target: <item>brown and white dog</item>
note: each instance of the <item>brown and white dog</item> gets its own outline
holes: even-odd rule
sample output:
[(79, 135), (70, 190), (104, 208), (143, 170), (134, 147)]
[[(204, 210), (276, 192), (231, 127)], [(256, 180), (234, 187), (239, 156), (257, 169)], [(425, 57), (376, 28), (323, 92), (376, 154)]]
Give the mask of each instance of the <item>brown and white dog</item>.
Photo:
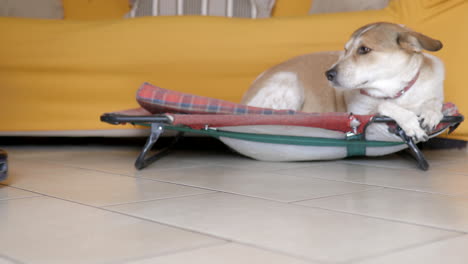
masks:
[(262, 73), (253, 83), (244, 96), (242, 103), (253, 106), (281, 109), (291, 109), (309, 112), (351, 112), (355, 114), (378, 114), (392, 117), (408, 135), (419, 141), (428, 139), (425, 131), (435, 127), (442, 118), (444, 67), (442, 61), (434, 56), (422, 52), (422, 50), (439, 51), (443, 43), (401, 25), (383, 22), (378, 22), (364, 26), (355, 31), (345, 46), (345, 52), (325, 52), (299, 56), (276, 66)]

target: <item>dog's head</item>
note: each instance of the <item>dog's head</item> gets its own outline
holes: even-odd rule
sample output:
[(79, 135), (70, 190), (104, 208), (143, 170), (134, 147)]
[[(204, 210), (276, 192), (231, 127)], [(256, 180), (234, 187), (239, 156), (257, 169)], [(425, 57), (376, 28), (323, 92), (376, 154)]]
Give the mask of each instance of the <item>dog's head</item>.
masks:
[(360, 28), (353, 33), (350, 39), (345, 45), (345, 51), (336, 64), (324, 74), (327, 78), (336, 88), (351, 89), (369, 88), (382, 89), (386, 89), (383, 84), (395, 80), (395, 76), (401, 76), (401, 73), (415, 71), (420, 65), (422, 61), (421, 50), (436, 51), (442, 49), (442, 43), (436, 40), (401, 25), (383, 22), (366, 25)]

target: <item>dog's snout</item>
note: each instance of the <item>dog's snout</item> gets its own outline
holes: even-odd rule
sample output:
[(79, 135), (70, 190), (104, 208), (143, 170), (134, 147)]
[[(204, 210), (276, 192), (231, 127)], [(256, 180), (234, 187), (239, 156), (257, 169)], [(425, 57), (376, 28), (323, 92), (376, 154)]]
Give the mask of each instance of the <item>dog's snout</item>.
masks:
[(337, 72), (335, 68), (333, 68), (325, 72), (325, 74), (327, 78), (329, 81), (333, 81), (335, 78), (337, 74)]

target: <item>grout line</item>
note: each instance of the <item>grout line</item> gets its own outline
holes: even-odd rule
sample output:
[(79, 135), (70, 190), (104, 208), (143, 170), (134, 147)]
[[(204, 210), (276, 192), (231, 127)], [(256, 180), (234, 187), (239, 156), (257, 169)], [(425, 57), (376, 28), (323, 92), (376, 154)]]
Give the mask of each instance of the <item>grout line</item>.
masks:
[(160, 254), (137, 257), (128, 259), (124, 262), (126, 263), (130, 261), (132, 262), (137, 261), (142, 261), (151, 259), (156, 258), (167, 256), (175, 255), (183, 253), (190, 252), (202, 249), (218, 247), (227, 245), (232, 243), (233, 242), (225, 241), (227, 242), (222, 242), (214, 243), (211, 245), (203, 245), (191, 247), (184, 250), (176, 250), (165, 252), (160, 253)]
[[(407, 188), (392, 186), (379, 185), (354, 181), (348, 181), (322, 178), (314, 176), (309, 177), (311, 178), (326, 181), (332, 182), (345, 183), (368, 186), (373, 188), (365, 191), (385, 188), (406, 191), (437, 195), (451, 197), (449, 198), (462, 197), (467, 193), (461, 193), (453, 194), (434, 192)], [(292, 203), (297, 201), (282, 201), (271, 199), (250, 195), (245, 194), (241, 194), (224, 190), (213, 189), (208, 187), (204, 187), (200, 186), (187, 184), (166, 180), (150, 178), (143, 176), (132, 176), (121, 174), (108, 173), (110, 174), (128, 177), (140, 179), (143, 179), (166, 183), (189, 187), (209, 190), (233, 194), (240, 195), (274, 201), (288, 203)], [(276, 175), (287, 176), (297, 178), (304, 178), (300, 176), (272, 173)], [(313, 199), (324, 198), (329, 196), (323, 196), (325, 197), (310, 198)], [(355, 192), (345, 193), (350, 194)], [(343, 193), (338, 195), (344, 195)], [(309, 200), (308, 198), (304, 200)]]
[[(147, 177), (143, 176), (134, 176), (121, 173), (112, 172), (101, 170), (89, 168), (86, 168), (78, 166), (65, 164), (60, 164), (60, 163), (47, 160), (44, 160), (47, 162), (57, 166), (61, 166), (66, 168), (70, 168), (79, 170), (81, 169), (87, 171), (96, 172), (115, 176), (124, 177), (142, 180), (148, 180), (163, 183), (177, 185), (186, 187), (190, 187), (200, 189), (217, 192), (219, 190), (203, 187), (199, 187), (191, 185), (184, 184), (161, 180)], [(187, 169), (201, 167), (205, 166), (207, 165), (198, 164), (189, 167), (175, 168), (160, 169), (160, 171), (172, 170), (179, 169)], [(20, 187), (7, 185), (6, 186), (14, 188), (21, 189)], [(30, 191), (31, 190), (23, 189), (22, 190)]]
[[(44, 196), (41, 194), (39, 194), (35, 192), (31, 192), (33, 194), (27, 196), (23, 196), (8, 198), (0, 198), (0, 202), (5, 201), (13, 200), (24, 199), (37, 197)], [(31, 191), (29, 191), (19, 188), (4, 184), (0, 183), (0, 187), (4, 186), (5, 187), (19, 190), (24, 191), (30, 192)], [(35, 194), (37, 195), (32, 195)]]
[[(403, 223), (405, 224), (418, 225), (425, 227), (433, 228), (460, 233), (457, 235), (453, 235), (453, 237), (461, 236), (462, 234), (466, 234), (466, 232), (462, 232), (458, 231), (442, 229), (443, 228), (410, 223), (398, 220), (394, 220), (385, 218), (371, 216), (359, 214), (327, 209), (325, 208), (307, 206), (305, 207), (326, 210), (336, 212), (349, 214), (372, 218), (375, 218), (387, 221), (393, 221)], [(128, 175), (124, 175), (106, 172), (103, 172), (108, 174), (117, 175), (134, 178), (141, 179), (153, 180), (155, 181), (168, 183), (199, 188), (199, 187), (181, 184), (152, 179), (141, 177), (133, 177)], [(366, 185), (384, 188), (396, 189), (408, 191), (413, 191), (441, 195), (446, 195), (442, 194), (429, 192), (415, 190), (411, 190), (402, 188), (389, 187), (376, 185), (358, 183), (356, 184)], [(59, 198), (54, 196), (44, 195), (46, 196), (66, 201), (80, 204), (86, 206), (91, 206), (89, 205), (80, 203)], [(150, 219), (136, 217), (137, 218), (142, 219), (146, 221), (154, 222), (160, 224), (162, 224), (173, 227), (173, 226), (165, 223), (161, 223)], [(116, 213), (119, 213), (131, 217), (135, 216), (112, 211), (113, 210), (106, 210), (100, 207), (95, 207), (95, 208)], [(256, 197), (244, 195), (239, 196), (243, 196), (271, 201), (278, 202), (278, 201), (266, 199), (260, 197)], [(313, 178), (317, 178), (317, 179), (333, 181), (342, 182), (350, 182), (348, 181), (344, 181), (325, 179), (311, 176)], [(199, 233), (198, 231), (194, 231), (186, 228), (177, 227), (175, 228), (186, 230), (192, 232)], [(182, 198), (185, 196), (181, 196), (177, 197), (165, 198), (167, 199), (178, 198)], [(361, 164), (350, 164), (356, 166), (368, 166)], [(225, 192), (220, 193), (226, 193), (236, 195), (240, 194)], [(79, 169), (92, 170), (94, 169), (81, 168)], [(314, 199), (326, 198), (327, 197), (311, 198)], [(238, 243), (248, 245), (250, 245), (242, 242), (236, 242)], [(402, 250), (406, 250), (406, 248), (402, 249), (395, 251), (397, 252)], [(205, 234), (212, 237), (214, 236), (210, 234)], [(14, 187), (13, 188), (21, 189), (22, 188)], [(271, 173), (276, 173), (272, 170)], [(262, 250), (264, 248), (258, 247)], [(272, 250), (266, 249), (270, 252)], [(360, 259), (358, 259), (351, 261), (356, 261)], [(102, 172), (98, 170), (93, 170), (96, 171)], [(205, 195), (203, 194), (196, 194), (199, 195)], [(197, 166), (203, 166), (202, 164)], [(310, 165), (305, 167), (311, 167)], [(350, 183), (356, 183), (355, 181)], [(363, 191), (369, 191), (368, 189)], [(417, 245), (412, 247), (418, 247)], [(400, 169), (405, 169), (403, 168), (397, 168)], [(347, 195), (345, 194), (339, 194), (342, 195)], [(178, 169), (177, 167), (173, 169)], [(208, 192), (204, 194), (209, 194)], [(290, 203), (295, 203), (294, 201)], [(444, 240), (443, 238), (439, 240)], [(420, 245), (425, 245), (424, 243)], [(66, 166), (61, 164), (59, 165)]]
[(332, 264), (329, 262), (325, 262), (314, 259), (310, 259), (300, 255), (296, 255), (289, 252), (282, 251), (277, 249), (265, 247), (259, 246), (261, 245), (252, 244), (243, 241), (217, 235), (209, 233), (206, 233), (202, 231), (192, 229), (174, 224), (169, 223), (155, 220), (147, 217), (130, 214), (118, 211), (108, 210), (107, 211), (138, 219), (155, 223), (190, 232), (197, 233), (202, 235), (209, 236), (214, 238), (223, 240), (227, 242), (240, 244), (262, 250), (290, 257), (309, 262), (314, 261), (312, 262), (317, 262), (325, 264)]
[(326, 198), (334, 196), (347, 195), (357, 192), (361, 192), (374, 190), (383, 189), (387, 187), (375, 186), (371, 186), (375, 188), (371, 188), (366, 190), (351, 192), (332, 195), (326, 196), (317, 197), (313, 198), (309, 198), (301, 200), (294, 201), (286, 200), (281, 200), (263, 197), (250, 194), (241, 193), (232, 191), (225, 190), (215, 189), (209, 187), (205, 187), (194, 185), (177, 182), (165, 180), (156, 179), (144, 178), (145, 179), (153, 180), (159, 182), (171, 184), (175, 184), (180, 185), (186, 187), (196, 188), (208, 190), (215, 192), (224, 194), (235, 195), (245, 197), (258, 199), (272, 202), (276, 202), (284, 204), (291, 204), (295, 203), (299, 201), (304, 201), (316, 199)]
[[(146, 218), (134, 215), (132, 215), (110, 209), (105, 207), (101, 207), (83, 203), (78, 201), (70, 200), (56, 196), (45, 194), (44, 194), (40, 196), (36, 196), (35, 198), (50, 198), (79, 205), (96, 209), (116, 214), (147, 221), (150, 222), (156, 223), (170, 227), (175, 227), (178, 229), (182, 229), (189, 232), (194, 233), (203, 234), (201, 235), (209, 236), (230, 242), (230, 240), (227, 240), (223, 238), (208, 234), (201, 232), (196, 231), (181, 227), (174, 226), (172, 225)], [(199, 195), (214, 194), (212, 193), (207, 193), (205, 194), (201, 194)], [(40, 194), (40, 193), (33, 191), (29, 191), (35, 193)], [(18, 188), (19, 189), (25, 190), (26, 189)], [(173, 198), (176, 199), (178, 198)]]
[(132, 257), (121, 260), (119, 263), (127, 263), (137, 261), (142, 261), (150, 259), (162, 257), (167, 256), (175, 255), (196, 250), (221, 246), (231, 243), (232, 242), (226, 241), (218, 241), (220, 242), (215, 242), (204, 244), (206, 245), (190, 246), (183, 248), (165, 251), (154, 255), (150, 255), (139, 257)]
[[(137, 179), (149, 180), (157, 182), (176, 185), (186, 187), (195, 188), (208, 191), (213, 192), (228, 194), (258, 199), (286, 204), (294, 202), (289, 201), (277, 200), (253, 195), (249, 195), (240, 193), (223, 190), (216, 189), (194, 185), (187, 184), (165, 180), (150, 178), (143, 176), (132, 176), (124, 174), (115, 173), (111, 172), (101, 171), (93, 169), (76, 167), (75, 166), (61, 165), (61, 166), (74, 168), (75, 169), (81, 169), (85, 170), (98, 172), (117, 176), (126, 177)], [(184, 196), (191, 196), (189, 195), (180, 196), (164, 198), (130, 202), (131, 203), (156, 201), (166, 199), (183, 197)], [(207, 166), (224, 167), (219, 165), (197, 165), (202, 167)], [(331, 180), (316, 178), (317, 179), (327, 181), (334, 181), (336, 180)], [(381, 186), (376, 186), (365, 184), (359, 184), (362, 185), (366, 185), (374, 187), (379, 187)], [(113, 204), (109, 205), (103, 205), (103, 207), (108, 206), (113, 206)], [(292, 176), (290, 177), (302, 178), (298, 176)], [(319, 198), (324, 198), (322, 197), (316, 197)], [(284, 176), (286, 175), (278, 174)]]
[[(60, 163), (57, 161), (55, 161), (48, 160), (46, 161), (55, 165), (71, 168), (78, 169), (82, 169), (84, 170), (97, 172), (109, 174), (114, 175), (130, 177), (135, 178), (141, 178), (141, 177), (129, 175), (121, 172), (117, 172), (109, 171), (93, 168), (88, 168), (77, 165), (70, 164), (64, 163)], [(187, 169), (194, 168), (202, 166), (205, 166), (202, 164), (192, 164), (194, 165), (189, 165), (180, 167), (168, 168), (158, 169), (158, 171), (162, 172), (170, 170), (181, 169)]]
[(295, 254), (276, 249), (271, 248), (245, 242), (239, 241), (233, 241), (236, 243), (246, 246), (261, 250), (291, 257), (304, 261), (315, 264), (321, 263), (322, 264), (335, 264), (336, 262), (327, 261), (319, 259), (309, 258), (305, 257), (301, 255), (295, 255)]
[(0, 260), (4, 259), (13, 264), (23, 264), (25, 263), (21, 261), (12, 257), (2, 254), (0, 254)]
[(386, 251), (388, 252), (383, 252), (379, 254), (375, 254), (363, 257), (354, 258), (349, 261), (345, 262), (347, 264), (352, 264), (356, 263), (357, 264), (360, 262), (377, 258), (382, 257), (390, 256), (396, 253), (403, 252), (409, 250), (411, 250), (423, 247), (440, 242), (447, 241), (460, 237), (465, 236), (462, 234), (456, 234), (449, 236), (431, 240), (426, 242), (422, 242), (407, 246), (403, 248), (398, 248), (391, 250)]
[[(332, 209), (313, 206), (306, 206), (301, 204), (295, 203), (286, 203), (268, 199), (260, 197), (249, 196), (233, 193), (222, 191), (215, 191), (213, 192), (200, 194), (196, 194), (196, 196), (216, 194), (225, 194), (238, 196), (267, 201), (270, 202), (289, 205), (297, 207), (309, 208), (328, 211), (342, 214), (346, 214), (376, 219), (392, 222), (400, 223), (418, 226), (446, 231), (459, 233), (468, 234), (468, 231), (453, 230), (451, 229), (423, 224), (414, 223), (410, 222), (406, 222), (402, 220), (386, 218), (382, 217), (367, 215), (356, 213)], [(36, 191), (29, 190), (17, 187), (14, 187), (18, 189), (23, 190), (42, 195), (42, 197), (50, 197), (53, 198), (82, 205), (91, 207), (107, 211), (120, 213), (121, 214), (128, 215), (123, 213), (118, 212), (105, 207), (101, 207), (80, 202), (72, 200), (70, 200), (47, 194), (40, 193)], [(183, 196), (181, 197), (177, 197), (162, 199), (161, 200), (173, 199), (184, 198)], [(195, 196), (194, 194), (189, 196)], [(153, 202), (151, 201), (145, 201), (148, 202)], [(152, 201), (157, 201), (156, 199)]]
[[(231, 239), (216, 235), (195, 230), (164, 222), (157, 221), (153, 219), (134, 215), (112, 210), (107, 208), (103, 208), (65, 199), (62, 198), (44, 194), (42, 197), (47, 197), (56, 199), (97, 209), (125, 216), (159, 224), (170, 227), (215, 238), (228, 242), (234, 242), (238, 243), (273, 252), (309, 261), (316, 261), (318, 260), (305, 258), (302, 256), (298, 256), (287, 252), (283, 252), (280, 250), (268, 248), (264, 248), (258, 245), (251, 244), (244, 242)], [(347, 213), (328, 209), (309, 207), (310, 206), (292, 205), (295, 206), (299, 206), (303, 207), (336, 212), (338, 213), (345, 214), (357, 215), (362, 217), (378, 219), (383, 220), (390, 222), (395, 222), (413, 225), (419, 226), (428, 227), (432, 229), (436, 229), (453, 232), (453, 230), (449, 230), (441, 228), (435, 227), (426, 226), (418, 224), (408, 223), (400, 221), (382, 218), (351, 213)], [(459, 235), (467, 233), (465, 232), (455, 231)], [(15, 187), (15, 188), (22, 189), (22, 188)], [(207, 195), (205, 194), (198, 194), (201, 195)], [(274, 200), (269, 202), (275, 202)], [(38, 193), (36, 192), (32, 191), (34, 193)]]
[(233, 243), (235, 243), (252, 248), (253, 248), (264, 251), (277, 254), (294, 258), (303, 261), (313, 264), (334, 264), (337, 262), (332, 262), (321, 260), (310, 258), (305, 257), (300, 255), (295, 255), (295, 254), (276, 249), (272, 248), (264, 247), (259, 245), (253, 244), (247, 242), (239, 241), (235, 241), (234, 239)]
[[(215, 189), (208, 187), (199, 186), (166, 180), (150, 178), (143, 176), (133, 176), (119, 173), (104, 171), (88, 168), (83, 168), (78, 166), (70, 165), (66, 165), (53, 162), (52, 163), (60, 166), (69, 167), (76, 169), (81, 169), (85, 170), (98, 172), (112, 175), (132, 178), (136, 179), (140, 179), (149, 180), (162, 183), (178, 185), (179, 186), (194, 188), (206, 190), (213, 192), (217, 192), (221, 193), (230, 194), (265, 200), (283, 203), (293, 203), (298, 201), (274, 200), (276, 199), (266, 198), (258, 196), (245, 194), (223, 190)], [(315, 177), (312, 178), (325, 181), (345, 183), (350, 183), (359, 185), (363, 185), (375, 187), (367, 190), (372, 190), (382, 188), (387, 188), (384, 186), (372, 185), (368, 184), (358, 183), (327, 179)], [(202, 167), (219, 167), (230, 168), (221, 165), (213, 164), (198, 164), (191, 167), (175, 168), (161, 169), (163, 170), (180, 169), (184, 169)], [(172, 197), (131, 202), (130, 203), (160, 200), (165, 199), (182, 197), (184, 196), (175, 196), (177, 197)], [(271, 172), (260, 172), (263, 173), (271, 173), (275, 175), (288, 176), (284, 174), (279, 174)], [(319, 197), (303, 200), (307, 200), (316, 199), (330, 197), (328, 196)], [(290, 177), (299, 178), (304, 178), (299, 176), (289, 175)], [(340, 195), (344, 195), (353, 193), (355, 192), (349, 192), (351, 193), (337, 194)], [(113, 206), (113, 204), (109, 205), (103, 205), (106, 206)], [(255, 170), (250, 172), (256, 172)]]
[[(66, 199), (51, 195), (44, 194), (35, 198), (50, 198), (72, 203), (108, 212), (132, 218), (138, 219), (144, 221), (158, 224), (172, 228), (181, 230), (201, 235), (210, 237), (226, 242), (233, 242), (275, 253), (295, 258), (309, 262), (317, 262), (325, 264), (330, 264), (332, 263), (320, 261), (315, 259), (309, 259), (299, 255), (295, 255), (291, 253), (272, 248), (264, 247), (246, 242), (235, 240), (234, 239), (200, 231), (177, 225), (159, 221), (149, 218), (141, 216), (126, 213), (110, 209), (110, 208), (94, 206), (94, 205), (85, 204), (81, 202)], [(265, 200), (266, 199), (252, 197), (255, 199)], [(213, 193), (208, 193), (206, 194), (198, 194), (200, 195), (215, 194)], [(266, 200), (271, 202), (280, 203), (276, 201)], [(231, 195), (241, 196), (242, 195), (232, 194)], [(16, 188), (24, 190), (24, 189), (16, 187)], [(33, 191), (29, 192), (38, 193)]]
[(168, 197), (161, 198), (151, 199), (136, 201), (127, 202), (111, 204), (103, 205), (96, 206), (100, 208), (114, 207), (112, 206), (128, 205), (138, 203), (152, 202), (157, 201), (172, 199), (181, 198), (191, 197), (196, 196), (208, 194), (214, 194), (218, 192), (216, 191), (211, 191), (207, 192), (194, 194), (190, 194), (178, 196)]
[[(303, 256), (294, 255), (290, 253), (268, 248), (263, 248), (260, 246), (254, 244), (250, 244), (240, 241), (235, 240), (217, 235), (204, 232), (164, 222), (154, 220), (154, 219), (144, 217), (113, 210), (108, 208), (94, 206), (75, 201), (65, 199), (49, 195), (44, 195), (41, 197), (46, 197), (64, 201), (100, 210), (124, 216), (141, 220), (145, 222), (149, 222), (158, 224), (175, 229), (197, 234), (210, 237), (226, 242), (235, 242), (240, 244), (249, 245), (259, 249), (261, 249), (272, 252), (291, 257), (297, 258), (303, 260), (307, 260), (308, 262), (312, 261), (316, 261), (318, 260), (304, 258)], [(213, 194), (212, 192), (208, 194)], [(207, 195), (206, 193), (202, 195)]]
[(343, 196), (349, 195), (352, 194), (361, 193), (370, 191), (374, 191), (378, 190), (385, 189), (385, 187), (376, 187), (374, 188), (367, 189), (365, 190), (355, 191), (343, 193), (336, 194), (318, 197), (311, 198), (287, 202), (289, 204), (294, 204), (306, 201), (323, 199), (328, 198)]
[[(406, 222), (402, 220), (387, 218), (356, 213), (351, 212), (319, 207), (315, 206), (307, 206), (294, 202), (285, 202), (249, 195), (241, 194), (230, 192), (200, 187), (189, 185), (181, 184), (177, 184), (177, 185), (202, 189), (212, 191), (207, 193), (197, 194), (195, 195), (216, 194), (224, 194), (240, 196), (249, 198), (262, 200), (272, 202), (283, 204), (290, 204), (288, 205), (324, 210), (343, 214), (347, 214), (371, 218), (394, 222), (420, 226), (428, 228), (436, 229), (453, 232), (464, 233), (468, 233), (464, 231), (448, 229), (446, 228), (415, 223), (410, 222)], [(17, 187), (13, 187), (15, 188), (39, 194), (47, 197), (51, 197), (92, 207), (101, 209), (106, 210), (106, 205), (101, 207), (99, 206), (91, 205), (76, 201), (64, 199), (57, 196), (54, 196), (30, 190)], [(161, 200), (172, 199), (176, 199), (186, 197), (184, 196), (177, 196), (164, 199), (157, 199), (145, 201), (136, 201), (131, 203), (145, 202), (149, 202)], [(147, 179), (159, 182), (171, 184), (175, 184), (175, 183), (151, 179)], [(353, 193), (349, 193), (347, 194), (340, 194), (343, 195), (348, 195)], [(125, 175), (121, 175), (127, 177), (132, 177)], [(387, 189), (397, 189), (395, 188), (389, 188)], [(196, 196), (194, 195), (186, 195), (189, 196)], [(383, 189), (388, 187), (384, 187), (380, 189)], [(318, 198), (311, 198), (314, 199), (320, 199)], [(319, 198), (325, 198), (324, 196)], [(363, 190), (366, 191), (371, 191), (369, 190)]]
[[(349, 160), (343, 159), (345, 160), (340, 161), (342, 164), (355, 165), (370, 167), (375, 168), (391, 169), (395, 169), (411, 171), (419, 171), (419, 169), (417, 166), (416, 161), (414, 161), (414, 166), (410, 167), (406, 166), (400, 166), (396, 165), (394, 166), (390, 165), (374, 164), (363, 161), (359, 161)], [(437, 160), (427, 160), (430, 165), (432, 169), (444, 169), (443, 164), (442, 166), (438, 161), (446, 163), (453, 164), (461, 163), (461, 161), (438, 160)], [(407, 159), (401, 159), (404, 160), (409, 160)]]
[[(347, 180), (329, 179), (321, 177), (311, 175), (310, 178), (318, 179), (328, 181), (344, 183), (350, 183), (369, 186), (393, 189), (407, 191), (411, 191), (421, 193), (433, 194), (438, 195), (452, 197), (459, 197), (464, 195), (468, 193), (459, 193), (453, 194), (437, 192), (425, 190), (421, 190), (408, 188), (394, 186), (388, 185), (380, 185), (368, 183), (359, 182), (357, 181)], [(275, 172), (272, 173), (281, 175), (285, 176), (289, 174), (283, 174)], [(451, 174), (459, 176), (463, 176), (462, 174), (452, 173)], [(305, 178), (302, 176), (296, 176), (294, 177)], [(293, 175), (288, 175), (291, 176), (295, 176)]]
[(40, 197), (44, 195), (37, 194), (39, 195), (35, 195), (24, 197), (20, 197), (10, 198), (4, 199), (0, 199), (0, 202), (4, 202), (14, 200), (26, 199), (31, 198)]
[[(303, 169), (311, 167), (323, 166), (327, 166), (331, 163), (336, 163), (346, 165), (356, 166), (367, 167), (378, 169), (385, 169), (389, 170), (394, 169), (415, 172), (415, 168), (405, 167), (388, 167), (381, 165), (372, 165), (364, 164), (350, 160), (338, 160), (334, 161), (320, 161), (316, 164), (309, 163), (308, 165), (301, 166), (284, 169), (260, 170), (253, 170), (246, 168), (240, 169), (241, 170), (252, 172), (256, 172), (269, 173), (280, 175), (284, 175), (295, 176), (289, 174), (279, 173), (284, 170), (299, 169)], [(141, 178), (137, 176), (133, 176), (123, 173), (113, 172), (91, 168), (87, 168), (76, 165), (64, 163), (60, 163), (61, 161), (46, 158), (44, 159), (36, 157), (28, 158), (18, 158), (20, 159), (30, 159), (38, 161), (45, 161), (57, 165), (74, 168), (105, 173), (116, 175), (137, 178)], [(232, 169), (239, 169), (231, 166), (215, 162), (206, 164), (199, 163), (195, 160), (186, 157), (185, 161), (194, 164), (177, 168), (171, 168), (159, 169), (159, 171), (162, 171), (178, 169), (185, 169), (208, 166), (215, 166), (227, 168)], [(375, 185), (357, 182), (347, 181), (334, 180), (311, 176), (311, 177), (320, 179), (324, 180), (328, 180), (342, 182), (349, 182), (357, 184), (368, 185), (373, 186)], [(449, 171), (444, 172), (454, 175), (462, 175), (467, 176), (468, 174), (448, 170)], [(447, 170), (445, 168), (436, 166), (436, 168), (432, 168), (438, 170), (442, 169)], [(454, 161), (453, 161), (452, 164), (459, 163)], [(388, 187), (386, 186), (379, 186), (382, 187)]]
[(393, 222), (422, 227), (427, 228), (440, 230), (444, 231), (453, 232), (460, 234), (468, 234), (468, 231), (465, 231), (447, 228), (443, 227), (433, 226), (426, 224), (417, 223), (413, 222), (408, 222), (404, 220), (401, 220), (393, 218), (387, 218), (378, 216), (362, 214), (348, 211), (342, 211), (334, 209), (326, 208), (315, 206), (308, 206), (300, 204), (293, 204), (298, 206), (310, 208), (323, 210), (338, 213), (364, 217), (370, 218), (387, 221), (388, 222)]
[(157, 261), (159, 257), (171, 256), (180, 254), (189, 253), (197, 250), (204, 249), (208, 249), (212, 248), (221, 247), (232, 244), (236, 244), (255, 249), (271, 253), (280, 255), (302, 261), (312, 264), (334, 264), (334, 262), (326, 262), (308, 259), (301, 257), (297, 256), (293, 256), (289, 254), (282, 253), (275, 250), (268, 249), (260, 247), (256, 245), (237, 241), (225, 241), (227, 242), (209, 245), (194, 247), (184, 250), (180, 250), (177, 252), (166, 252), (152, 256), (137, 258), (130, 259), (129, 261), (142, 261), (155, 258), (155, 261)]
[[(395, 170), (395, 169), (407, 171), (420, 171), (416, 164), (414, 167), (402, 166), (391, 166), (378, 164), (374, 164), (368, 163), (364, 161), (357, 161), (350, 159), (339, 159), (341, 160), (328, 161), (328, 162), (332, 163), (336, 163), (344, 165), (349, 165), (373, 168), (391, 170)], [(301, 168), (305, 168), (315, 166), (325, 166), (329, 164), (327, 164), (321, 163), (323, 164), (311, 164), (308, 166), (302, 167), (298, 167)], [(431, 167), (442, 169), (444, 168), (439, 166), (441, 165), (435, 165), (431, 164), (433, 166)], [(451, 161), (450, 164), (455, 164), (460, 162), (462, 161)], [(366, 160), (371, 160), (369, 156)], [(456, 172), (452, 172), (453, 174), (457, 174)], [(409, 159), (402, 159), (404, 161)], [(322, 161), (322, 162), (326, 162), (327, 161)], [(288, 169), (283, 169), (286, 170)]]
[[(162, 171), (178, 169), (186, 169), (202, 167), (211, 167), (211, 166), (224, 168), (234, 170), (238, 170), (251, 172), (256, 173), (272, 173), (276, 175), (286, 175), (288, 174), (274, 173), (277, 171), (284, 170), (305, 168), (313, 166), (324, 166), (323, 161), (318, 161), (322, 164), (312, 164), (284, 169), (259, 170), (246, 168), (237, 168), (237, 167), (218, 162), (202, 163), (199, 162), (195, 159), (188, 158), (184, 158), (183, 161), (194, 164), (175, 168), (171, 168), (159, 169), (159, 171)], [(79, 165), (75, 165), (66, 163), (60, 163), (64, 161), (58, 161), (53, 159), (45, 158), (19, 158), (22, 159), (31, 159), (37, 161), (45, 161), (52, 164), (67, 167), (86, 170), (99, 172), (111, 174), (115, 175), (131, 177), (136, 178), (142, 178), (138, 176), (133, 176), (125, 173), (102, 170), (94, 168), (89, 168), (83, 167)], [(263, 162), (252, 159), (247, 159), (253, 162)], [(340, 161), (324, 161), (330, 163), (336, 163)], [(297, 163), (308, 163), (306, 162), (294, 162)], [(298, 177), (299, 176), (289, 175), (290, 176)]]

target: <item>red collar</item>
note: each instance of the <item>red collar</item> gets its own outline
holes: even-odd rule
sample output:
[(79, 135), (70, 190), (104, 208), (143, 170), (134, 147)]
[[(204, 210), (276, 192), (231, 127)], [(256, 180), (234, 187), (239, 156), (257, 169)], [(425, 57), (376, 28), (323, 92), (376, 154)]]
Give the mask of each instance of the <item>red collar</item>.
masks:
[(408, 83), (406, 87), (399, 91), (395, 96), (391, 97), (379, 97), (371, 95), (366, 91), (364, 89), (360, 89), (360, 93), (363, 95), (366, 95), (375, 98), (379, 99), (383, 99), (387, 100), (388, 99), (396, 99), (400, 97), (408, 91), (414, 84), (417, 80), (419, 76), (420, 72), (418, 71), (414, 78)]

